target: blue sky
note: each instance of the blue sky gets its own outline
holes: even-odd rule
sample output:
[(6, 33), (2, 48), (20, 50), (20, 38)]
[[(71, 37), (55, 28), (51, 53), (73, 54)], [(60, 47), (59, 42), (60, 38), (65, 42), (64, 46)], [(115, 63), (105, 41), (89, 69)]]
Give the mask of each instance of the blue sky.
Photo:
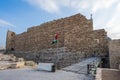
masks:
[(6, 33), (8, 29), (13, 31), (17, 33), (18, 34), (23, 32), (27, 30), (27, 28), (34, 26), (39, 25), (42, 23), (56, 19), (62, 18), (63, 17), (67, 17), (75, 14), (80, 13), (87, 17), (87, 18), (91, 18), (90, 17), (91, 12), (93, 14), (94, 28), (95, 29), (100, 29), (104, 28), (108, 33), (108, 36), (113, 39), (120, 39), (120, 0), (0, 0), (0, 47), (5, 47), (6, 35)]

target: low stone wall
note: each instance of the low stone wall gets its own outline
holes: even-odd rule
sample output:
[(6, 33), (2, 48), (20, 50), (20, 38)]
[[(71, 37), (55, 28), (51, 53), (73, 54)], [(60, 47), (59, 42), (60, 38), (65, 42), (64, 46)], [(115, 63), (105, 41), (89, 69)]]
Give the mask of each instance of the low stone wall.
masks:
[(37, 54), (36, 59), (37, 62), (42, 62), (51, 63), (51, 62), (56, 64), (58, 70), (59, 69), (60, 69), (64, 67), (69, 66), (72, 64), (80, 62), (82, 59), (87, 57), (84, 52), (79, 52), (81, 51), (76, 52), (72, 52), (68, 49), (65, 47), (61, 47), (63, 48), (58, 48), (58, 51), (57, 48), (51, 49), (43, 50)]
[(34, 61), (36, 57), (36, 53), (34, 52), (29, 52), (17, 51), (6, 51), (5, 54), (13, 54), (17, 57), (20, 58), (24, 58), (26, 60), (33, 60)]
[(97, 71), (97, 73), (96, 80), (120, 80), (120, 76), (118, 75), (120, 75), (120, 71), (117, 69), (107, 69), (99, 68)]
[(51, 63), (55, 63), (57, 67), (57, 69), (59, 69), (63, 68), (67, 66), (70, 66), (72, 64), (77, 63), (84, 59), (85, 58), (87, 58), (87, 54), (86, 56), (85, 52), (79, 51), (75, 52), (71, 52), (70, 50), (65, 47), (60, 47), (62, 48), (55, 48), (45, 49), (38, 52), (16, 52), (14, 51), (10, 52), (9, 50), (8, 54), (14, 53), (13, 54), (18, 57), (22, 57), (26, 60), (32, 60), (36, 62), (36, 63), (40, 62)]

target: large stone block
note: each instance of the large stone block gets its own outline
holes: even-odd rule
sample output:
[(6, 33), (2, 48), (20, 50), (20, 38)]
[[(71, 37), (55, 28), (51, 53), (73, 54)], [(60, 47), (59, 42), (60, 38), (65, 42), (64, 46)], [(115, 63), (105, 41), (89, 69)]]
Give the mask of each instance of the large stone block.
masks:
[(14, 68), (12, 69), (17, 68), (21, 68), (25, 67), (25, 62), (17, 62), (12, 64), (11, 64), (10, 68)]

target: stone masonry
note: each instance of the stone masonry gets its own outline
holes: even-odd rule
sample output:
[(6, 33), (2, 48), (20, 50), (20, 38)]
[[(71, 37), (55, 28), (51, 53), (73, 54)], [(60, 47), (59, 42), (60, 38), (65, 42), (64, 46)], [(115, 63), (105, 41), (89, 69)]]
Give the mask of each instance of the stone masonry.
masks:
[[(89, 51), (91, 53), (95, 53), (99, 52), (99, 54), (103, 54), (103, 55), (107, 53), (107, 34), (103, 29), (101, 30), (93, 30), (93, 23), (92, 18), (90, 19), (86, 19), (85, 16), (84, 16), (80, 14), (77, 14), (69, 17), (56, 20), (49, 22), (44, 23), (38, 26), (33, 26), (35, 27), (28, 28), (27, 32), (22, 32), (24, 33), (18, 34), (16, 35), (14, 32), (10, 31), (8, 31), (7, 37), (6, 48), (7, 50), (11, 50), (14, 49), (16, 51), (32, 51), (34, 52), (39, 51), (43, 49), (56, 48), (56, 44), (52, 45), (51, 43), (54, 38), (56, 32), (58, 32), (59, 36), (58, 40), (59, 40), (58, 46), (61, 47), (67, 47), (74, 51), (75, 50), (82, 50)], [(101, 50), (102, 52), (99, 51)]]
[(120, 75), (119, 77), (120, 73), (120, 70), (116, 69), (112, 69), (104, 68), (97, 68), (97, 70), (96, 79), (94, 80), (120, 80)]
[(109, 42), (109, 49), (110, 63), (110, 68), (117, 69), (119, 68), (120, 60), (120, 39), (116, 40), (113, 40)]
[[(15, 51), (9, 51), (9, 53), (13, 53), (16, 57), (22, 57), (27, 60), (32, 60), (36, 62), (36, 63), (40, 62), (49, 63), (55, 63), (57, 65), (57, 69), (63, 68), (67, 66), (70, 66), (72, 64), (77, 63), (81, 61), (86, 58), (88, 57), (86, 56), (85, 52), (79, 51), (75, 52), (71, 52), (70, 49), (69, 49), (65, 47), (60, 47), (62, 48), (54, 48), (44, 49), (40, 51), (32, 53), (30, 52)], [(58, 51), (58, 55), (57, 53)]]
[[(60, 33), (59, 34), (59, 47), (63, 47), (64, 45), (65, 37), (65, 33), (71, 31), (71, 30), (75, 30), (79, 32), (84, 32), (93, 31), (92, 19), (89, 20), (85, 18), (86, 17), (80, 14), (77, 14), (69, 17), (56, 20), (49, 22), (44, 23), (38, 26), (33, 26), (35, 27), (28, 28), (27, 32), (24, 32), (20, 34), (15, 35), (14, 40), (11, 41), (10, 39), (7, 39), (7, 42), (15, 43), (13, 47), (16, 51), (38, 51), (43, 49), (54, 48), (57, 46), (55, 45), (51, 45), (51, 43), (54, 38), (56, 32)], [(11, 50), (12, 46), (8, 44), (6, 45), (7, 49), (7, 50)], [(8, 38), (9, 37), (11, 37), (13, 39), (13, 34), (12, 36), (10, 35), (9, 34), (11, 34), (10, 30), (8, 33)]]
[[(36, 59), (37, 54), (45, 54), (52, 56), (55, 56), (51, 53), (54, 53), (54, 50), (57, 46), (56, 44), (51, 44), (53, 40), (56, 33), (58, 33), (58, 46), (60, 48), (65, 47), (70, 50), (69, 51), (68, 53), (64, 53), (66, 54), (71, 53), (68, 55), (73, 54), (73, 56), (78, 55), (79, 55), (76, 60), (77, 61), (73, 60), (74, 62), (72, 63), (76, 63), (79, 58), (80, 54), (76, 54), (76, 52), (80, 52), (81, 55), (85, 57), (96, 56), (104, 56), (108, 55), (108, 41), (107, 32), (103, 29), (97, 30), (93, 30), (93, 20), (91, 16), (91, 19), (88, 19), (84, 16), (80, 14), (77, 14), (72, 16), (55, 20), (41, 24), (42, 25), (34, 26), (32, 27), (27, 29), (27, 31), (20, 34), (15, 34), (14, 32), (10, 31), (9, 30), (7, 34), (6, 47), (6, 51), (9, 53), (11, 51), (16, 54), (16, 56), (24, 57), (24, 58), (28, 59), (32, 59), (32, 60)], [(66, 62), (66, 64), (64, 59), (60, 61), (64, 62), (64, 64), (68, 65), (69, 62)], [(44, 60), (45, 59), (45, 55), (43, 60), (40, 56), (38, 61)], [(72, 58), (70, 57), (67, 61), (71, 61), (69, 65), (70, 65), (72, 61), (71, 60)], [(42, 50), (46, 50), (47, 51), (49, 52), (46, 53)], [(60, 51), (58, 51), (58, 54), (62, 52)], [(49, 49), (53, 49), (52, 51)], [(51, 58), (51, 60), (55, 60), (53, 59)], [(48, 62), (47, 60), (44, 62)], [(40, 52), (42, 51), (44, 52)], [(74, 56), (73, 58), (75, 58)]]

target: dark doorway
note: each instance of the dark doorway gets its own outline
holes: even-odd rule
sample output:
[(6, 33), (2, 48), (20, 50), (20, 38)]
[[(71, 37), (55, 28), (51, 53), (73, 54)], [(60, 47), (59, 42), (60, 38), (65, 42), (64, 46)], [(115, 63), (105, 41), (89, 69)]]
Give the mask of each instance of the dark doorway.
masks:
[(11, 48), (11, 51), (14, 51), (14, 48)]
[(109, 68), (109, 58), (107, 57), (105, 57), (101, 59), (102, 63), (102, 68)]

